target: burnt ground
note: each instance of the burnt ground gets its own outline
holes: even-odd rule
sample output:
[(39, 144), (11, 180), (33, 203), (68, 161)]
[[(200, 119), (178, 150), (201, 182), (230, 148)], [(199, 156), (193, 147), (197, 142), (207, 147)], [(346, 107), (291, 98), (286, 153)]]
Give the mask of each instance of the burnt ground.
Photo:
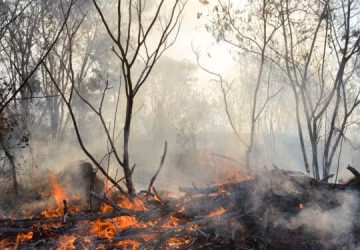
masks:
[[(179, 198), (171, 198), (160, 192), (149, 193), (143, 192), (131, 200), (116, 193), (104, 195), (91, 192), (90, 197), (104, 205), (100, 212), (80, 209), (72, 210), (73, 200), (66, 201), (69, 207), (59, 206), (58, 212), (47, 216), (37, 215), (27, 219), (18, 219), (4, 218), (0, 219), (0, 247), (29, 249), (37, 248), (52, 249), (57, 248), (100, 249), (354, 249), (360, 245), (360, 201), (359, 197), (360, 179), (356, 177), (346, 184), (337, 185), (317, 181), (301, 173), (276, 169), (275, 170), (263, 172), (239, 182), (203, 188), (179, 188), (185, 194)], [(141, 204), (133, 207), (132, 203)], [(64, 246), (64, 239), (68, 240)]]

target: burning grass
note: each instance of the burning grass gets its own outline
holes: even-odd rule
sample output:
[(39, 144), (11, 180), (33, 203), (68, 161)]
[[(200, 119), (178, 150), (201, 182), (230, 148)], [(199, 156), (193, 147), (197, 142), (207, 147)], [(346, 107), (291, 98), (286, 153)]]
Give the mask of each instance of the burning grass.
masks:
[[(69, 194), (60, 184), (55, 176), (50, 176), (50, 191), (55, 203), (39, 215), (32, 218), (19, 220), (0, 218), (0, 249), (15, 248), (20, 249), (33, 248), (56, 249), (225, 249), (337, 249), (343, 247), (350, 247), (359, 242), (360, 223), (356, 223), (358, 216), (358, 199), (353, 195), (360, 189), (356, 182), (339, 186), (318, 182), (301, 174), (279, 170), (273, 170), (251, 178), (246, 177), (237, 182), (204, 188), (182, 188), (183, 196), (176, 198), (164, 198), (156, 194), (139, 193), (136, 197), (130, 198), (113, 192), (108, 196), (91, 193), (91, 197), (101, 203), (99, 211), (84, 210), (78, 204), (78, 198)], [(322, 215), (311, 219), (311, 210)], [(340, 223), (334, 220), (349, 221), (349, 223)]]

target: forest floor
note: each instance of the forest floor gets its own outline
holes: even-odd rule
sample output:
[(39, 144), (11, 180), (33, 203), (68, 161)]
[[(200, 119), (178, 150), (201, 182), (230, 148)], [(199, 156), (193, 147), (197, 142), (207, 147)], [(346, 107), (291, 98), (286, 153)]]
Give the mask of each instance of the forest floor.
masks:
[[(301, 173), (275, 169), (260, 173), (251, 177), (245, 177), (242, 181), (203, 188), (179, 188), (183, 195), (179, 197), (172, 197), (164, 192), (157, 192), (154, 188), (152, 193), (141, 192), (134, 198), (126, 197), (115, 192), (109, 192), (105, 195), (93, 192), (88, 193), (90, 202), (98, 204), (98, 208), (92, 210), (84, 209), (78, 197), (68, 197), (59, 184), (56, 194), (47, 194), (55, 197), (52, 203), (45, 203), (47, 207), (42, 212), (38, 205), (36, 213), (26, 219), (20, 218), (0, 216), (0, 248), (35, 249), (39, 248), (48, 249), (354, 249), (360, 245), (360, 201), (358, 193), (360, 189), (360, 178), (356, 177), (346, 184), (337, 185), (317, 181)], [(46, 194), (37, 194), (33, 191), (29, 199), (38, 199)]]

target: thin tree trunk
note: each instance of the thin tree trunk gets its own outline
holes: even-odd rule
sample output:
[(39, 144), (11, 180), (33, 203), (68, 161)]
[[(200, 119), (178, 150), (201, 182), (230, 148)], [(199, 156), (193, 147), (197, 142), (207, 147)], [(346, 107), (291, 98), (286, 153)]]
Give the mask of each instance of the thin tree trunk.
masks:
[(3, 138), (1, 136), (0, 138), (0, 142), (5, 154), (8, 159), (10, 163), (11, 169), (11, 173), (13, 184), (14, 191), (15, 195), (18, 195), (18, 184), (17, 180), (16, 165), (14, 159), (14, 157), (10, 152), (4, 142)]
[[(289, 50), (288, 41), (288, 37), (286, 33), (285, 18), (284, 13), (285, 15), (285, 11), (283, 8), (282, 1), (281, 3), (281, 15), (283, 34), (285, 49), (285, 60), (287, 73), (290, 81), (292, 90), (294, 94), (295, 100), (296, 124), (297, 123), (298, 132), (300, 144), (303, 158), (306, 171), (309, 173), (310, 171), (309, 163), (306, 151), (304, 140), (303, 132), (301, 123), (300, 112), (300, 102), (298, 94), (296, 89), (296, 85), (295, 81), (297, 81), (296, 72), (297, 71), (294, 71), (294, 75), (295, 79), (293, 79), (289, 63), (290, 56), (291, 54), (291, 59), (292, 57), (292, 50)], [(292, 36), (290, 32), (290, 48), (292, 48)], [(294, 63), (293, 58), (291, 62)], [(288, 9), (288, 6), (286, 6), (286, 9)], [(289, 51), (291, 52), (290, 54), (289, 56)], [(291, 28), (291, 26), (288, 27)]]
[(334, 109), (332, 115), (331, 120), (330, 127), (326, 140), (324, 148), (324, 155), (325, 163), (323, 167), (323, 174), (324, 178), (326, 178), (330, 171), (331, 162), (330, 157), (329, 157), (332, 139), (334, 138), (335, 130), (336, 124), (335, 126), (336, 119), (338, 115), (338, 112), (341, 99), (341, 92), (340, 94), (342, 81), (346, 65), (348, 61), (345, 56), (344, 56), (342, 60), (337, 74), (336, 81), (336, 101)]
[(315, 138), (311, 138), (312, 154), (312, 163), (314, 174), (313, 172), (314, 177), (316, 180), (320, 180), (319, 166), (318, 161), (318, 156), (317, 139)]
[(257, 113), (256, 115), (257, 107), (258, 95), (261, 83), (261, 81), (265, 60), (265, 48), (266, 44), (265, 44), (263, 49), (262, 49), (260, 66), (258, 74), (257, 79), (256, 85), (253, 97), (252, 111), (251, 114), (251, 127), (250, 138), (248, 148), (246, 152), (246, 165), (248, 169), (248, 171), (251, 167), (251, 154), (253, 149), (255, 133), (255, 127), (257, 119)]
[(135, 194), (135, 189), (132, 180), (132, 175), (130, 167), (129, 156), (129, 139), (130, 135), (131, 123), (133, 104), (133, 98), (131, 92), (127, 98), (126, 116), (125, 120), (124, 133), (124, 141), (123, 164), (125, 179), (126, 185), (128, 192), (131, 196)]

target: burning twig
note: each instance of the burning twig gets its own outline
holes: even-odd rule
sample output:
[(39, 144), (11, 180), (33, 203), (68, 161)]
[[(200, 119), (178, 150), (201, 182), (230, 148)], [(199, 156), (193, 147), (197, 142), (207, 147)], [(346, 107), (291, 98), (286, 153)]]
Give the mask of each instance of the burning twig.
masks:
[[(111, 212), (105, 213), (80, 214), (73, 214), (69, 218), (67, 222), (71, 222), (90, 221), (101, 219), (100, 220), (113, 218), (123, 216), (139, 216), (144, 214), (144, 212), (126, 209), (119, 208), (119, 209)], [(39, 218), (30, 219), (16, 220), (6, 219), (0, 220), (0, 228), (13, 227), (30, 227), (36, 225), (44, 225), (59, 224), (63, 223), (63, 216), (59, 217)]]
[[(92, 192), (91, 197), (105, 204), (103, 212), (90, 214), (72, 213), (67, 223), (63, 222), (62, 217), (39, 218), (23, 220), (16, 220), (6, 219), (0, 220), (0, 234), (2, 239), (11, 240), (2, 245), (0, 240), (0, 248), (13, 247), (25, 248), (32, 247), (45, 248), (53, 248), (64, 246), (62, 241), (65, 237), (65, 247), (98, 249), (99, 248), (144, 249), (216, 249), (222, 248), (233, 249), (257, 249), (254, 240), (265, 249), (292, 249), (299, 246), (303, 249), (308, 249), (319, 243), (321, 237), (316, 235), (309, 240), (309, 234), (279, 224), (272, 211), (276, 211), (288, 221), (306, 208), (304, 204), (320, 204), (328, 205), (327, 209), (331, 210), (339, 206), (334, 192), (342, 192), (348, 188), (355, 188), (359, 186), (339, 185), (335, 186), (327, 183), (317, 183), (317, 185), (309, 185), (311, 178), (297, 173), (278, 169), (264, 173), (259, 173), (255, 179), (241, 182), (206, 188), (186, 188), (187, 193), (181, 198), (161, 201), (148, 199), (135, 206), (136, 199), (128, 201), (128, 199), (112, 200), (106, 196)], [(261, 199), (254, 200), (254, 195), (260, 195)], [(113, 211), (105, 213), (110, 207)], [(283, 186), (284, 181), (289, 183)], [(330, 237), (335, 236), (330, 233)], [(291, 189), (286, 188), (290, 185)]]
[[(110, 200), (104, 195), (105, 196), (102, 196), (93, 192), (91, 192), (91, 196), (96, 199), (102, 202), (111, 206), (114, 210), (115, 211), (125, 213), (121, 215), (120, 216), (134, 216), (142, 220), (149, 220), (157, 218), (159, 215), (159, 211), (155, 210), (147, 211), (139, 211), (122, 208)], [(115, 216), (118, 217), (120, 217), (119, 216)]]
[(152, 187), (153, 193), (154, 193), (154, 197), (162, 204), (165, 204), (165, 202), (163, 201), (155, 188), (156, 187)]
[(63, 203), (64, 207), (63, 211), (64, 217), (67, 213), (68, 215), (69, 210), (67, 205), (67, 201), (65, 200), (63, 200)]
[(111, 206), (113, 209), (118, 211), (122, 209), (116, 205), (118, 204), (116, 204), (107, 198), (105, 194), (102, 196), (92, 191), (90, 192), (90, 196), (98, 200)]

